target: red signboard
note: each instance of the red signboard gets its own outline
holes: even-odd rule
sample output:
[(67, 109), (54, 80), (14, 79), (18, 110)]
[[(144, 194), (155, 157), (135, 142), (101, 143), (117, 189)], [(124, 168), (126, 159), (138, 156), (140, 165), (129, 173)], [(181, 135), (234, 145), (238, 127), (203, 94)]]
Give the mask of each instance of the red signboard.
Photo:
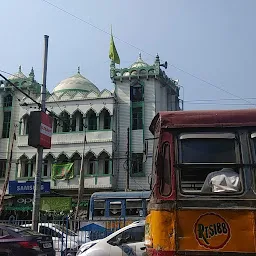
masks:
[(41, 112), (41, 117), (40, 134), (40, 146), (45, 147), (43, 148), (49, 149), (51, 148), (51, 144), (52, 128), (52, 118), (50, 116), (43, 112)]
[(52, 117), (45, 113), (41, 111), (34, 111), (30, 113), (29, 122), (29, 124), (28, 145), (36, 148), (41, 147), (45, 148), (46, 149), (50, 149), (51, 147), (52, 126)]

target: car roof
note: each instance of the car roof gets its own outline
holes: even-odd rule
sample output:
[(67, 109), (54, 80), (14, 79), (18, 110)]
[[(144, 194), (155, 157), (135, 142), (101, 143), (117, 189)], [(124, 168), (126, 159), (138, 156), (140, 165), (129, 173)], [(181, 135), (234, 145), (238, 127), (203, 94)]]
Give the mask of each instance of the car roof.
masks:
[(21, 228), (26, 229), (24, 228), (26, 227), (17, 225), (6, 223), (0, 223), (0, 227), (3, 228), (13, 228), (11, 229), (16, 228), (18, 228), (23, 229)]
[(111, 239), (120, 233), (121, 233), (126, 230), (130, 228), (135, 227), (145, 226), (145, 220), (139, 220), (141, 221), (136, 221), (116, 231), (108, 236), (102, 239), (110, 240)]
[(136, 224), (145, 225), (145, 220), (138, 220), (140, 221), (136, 221), (130, 224)]

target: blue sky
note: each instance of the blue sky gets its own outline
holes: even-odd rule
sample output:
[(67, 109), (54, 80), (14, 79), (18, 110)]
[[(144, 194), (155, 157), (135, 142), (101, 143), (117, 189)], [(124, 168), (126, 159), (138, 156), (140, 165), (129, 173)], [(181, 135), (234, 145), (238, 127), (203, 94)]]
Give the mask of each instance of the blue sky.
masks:
[[(134, 63), (141, 51), (143, 60), (151, 64), (154, 60), (154, 56), (158, 53), (162, 61), (168, 61), (169, 66), (166, 72), (171, 78), (180, 80), (182, 98), (184, 87), (185, 109), (220, 109), (247, 108), (256, 106), (256, 91), (254, 77), (255, 73), (256, 45), (255, 25), (256, 21), (255, 11), (256, 7), (256, 1), (252, 0), (162, 0), (158, 1), (148, 0), (135, 1), (105, 0), (75, 0), (71, 1), (65, 0), (39, 0), (10, 0), (1, 2), (0, 69), (12, 73), (17, 72), (18, 66), (22, 64), (22, 70), (27, 76), (33, 65), (37, 80), (42, 83), (42, 67), (44, 34), (49, 35), (49, 55), (47, 81), (47, 86), (50, 91), (62, 80), (76, 73), (79, 65), (81, 69), (81, 73), (101, 89), (105, 88), (109, 89), (113, 88), (109, 75), (109, 60), (108, 56), (110, 36), (103, 31), (109, 32), (112, 23), (114, 36), (123, 40), (114, 39), (121, 61), (121, 67), (126, 67)], [(49, 2), (80, 18), (80, 20), (54, 7)]]

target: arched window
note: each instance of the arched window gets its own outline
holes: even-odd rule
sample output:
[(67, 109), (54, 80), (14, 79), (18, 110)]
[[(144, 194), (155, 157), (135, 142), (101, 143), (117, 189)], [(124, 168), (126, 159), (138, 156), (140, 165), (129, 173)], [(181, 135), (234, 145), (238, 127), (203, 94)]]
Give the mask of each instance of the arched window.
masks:
[(72, 123), (71, 125), (72, 131), (83, 131), (83, 125), (84, 127), (83, 120), (83, 114), (79, 111), (77, 110), (72, 116)]
[(93, 110), (89, 110), (87, 114), (88, 126), (88, 130), (97, 130), (97, 118), (96, 114)]
[(59, 125), (58, 119), (53, 113), (52, 116), (52, 131), (53, 133), (57, 133), (58, 131), (58, 123)]
[(100, 123), (99, 121), (100, 129), (102, 130), (106, 130), (111, 129), (111, 117), (109, 111), (105, 109), (103, 109), (100, 114), (99, 117), (100, 121), (99, 119)]
[(19, 177), (28, 177), (30, 176), (29, 165), (29, 159), (24, 155), (20, 157), (19, 161), (20, 165), (19, 168), (20, 166), (19, 171)]
[(80, 155), (81, 154), (76, 153), (72, 156), (71, 161), (72, 162), (74, 163), (74, 175), (79, 175), (80, 173), (81, 163), (81, 159), (82, 159)]
[(42, 176), (45, 177), (50, 177), (51, 175), (52, 164), (54, 163), (54, 157), (50, 154), (46, 156), (43, 161), (43, 165)]
[(12, 102), (13, 98), (11, 94), (8, 94), (8, 95), (4, 97), (4, 105), (3, 103), (4, 107), (11, 107), (12, 106)]
[(99, 155), (98, 159), (99, 163), (99, 172), (102, 174), (110, 174), (112, 170), (111, 169), (111, 164), (109, 155), (105, 152), (103, 152)]
[(66, 112), (65, 111), (60, 114), (61, 121), (60, 121), (62, 128), (62, 132), (69, 132), (70, 130), (70, 115)]
[(68, 157), (64, 154), (61, 154), (57, 159), (57, 163), (60, 164), (64, 164), (69, 162), (69, 161)]
[(58, 122), (57, 118), (54, 118), (53, 121), (53, 133), (56, 133), (57, 131), (58, 126)]
[(22, 135), (28, 135), (29, 131), (29, 124), (28, 119), (29, 121), (29, 116), (27, 113), (22, 119), (23, 127), (22, 131)]
[(133, 102), (139, 102), (143, 101), (143, 87), (139, 84), (134, 84), (136, 85), (132, 85), (130, 88), (130, 100)]
[(37, 155), (33, 156), (29, 162), (30, 166), (30, 176), (35, 177), (36, 173), (36, 156)]
[(86, 155), (87, 169), (87, 174), (92, 175), (94, 175), (97, 171), (97, 160), (94, 154), (90, 152)]

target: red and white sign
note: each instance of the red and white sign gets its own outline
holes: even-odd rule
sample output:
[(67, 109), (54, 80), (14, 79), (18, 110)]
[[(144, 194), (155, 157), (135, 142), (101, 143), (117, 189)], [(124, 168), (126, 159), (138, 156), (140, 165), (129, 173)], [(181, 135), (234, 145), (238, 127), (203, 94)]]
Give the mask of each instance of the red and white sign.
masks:
[(51, 144), (52, 130), (52, 120), (51, 116), (50, 116), (43, 112), (41, 112), (41, 117), (40, 134), (40, 146), (45, 147), (43, 148), (49, 149), (51, 148)]

